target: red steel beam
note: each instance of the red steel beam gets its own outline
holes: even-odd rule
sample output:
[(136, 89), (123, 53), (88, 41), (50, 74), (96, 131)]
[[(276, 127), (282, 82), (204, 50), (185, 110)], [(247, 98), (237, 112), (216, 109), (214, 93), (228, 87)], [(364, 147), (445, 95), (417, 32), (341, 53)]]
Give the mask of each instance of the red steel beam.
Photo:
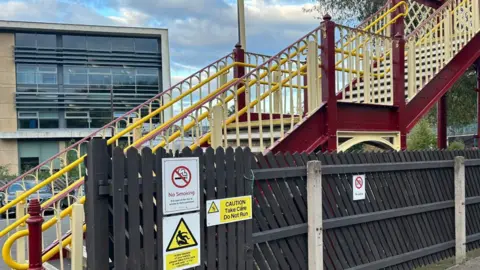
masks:
[(418, 94), (407, 104), (404, 113), (406, 123), (406, 129), (408, 133), (414, 126), (432, 107), (452, 86), (466, 70), (468, 68), (480, 57), (480, 33), (477, 33), (475, 37), (435, 76), (430, 82), (426, 84)]

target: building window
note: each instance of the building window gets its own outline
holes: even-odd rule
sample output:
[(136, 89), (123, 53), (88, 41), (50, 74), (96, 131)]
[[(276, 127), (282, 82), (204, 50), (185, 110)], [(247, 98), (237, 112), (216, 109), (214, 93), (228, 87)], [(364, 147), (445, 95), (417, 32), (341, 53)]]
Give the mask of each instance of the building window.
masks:
[(20, 168), (22, 172), (22, 173), (27, 171), (39, 165), (39, 158), (37, 157), (21, 157), (20, 160)]
[(146, 68), (138, 68), (137, 70), (136, 83), (137, 85), (158, 86), (158, 69)]
[(66, 124), (67, 128), (89, 128), (90, 120), (89, 112), (65, 112), (65, 114)]
[(91, 36), (87, 37), (87, 49), (90, 50), (98, 50), (111, 51), (111, 39), (107, 37), (106, 37)]
[(111, 38), (112, 46), (112, 51), (128, 51), (133, 52), (134, 50), (134, 40), (133, 38), (129, 38), (113, 37), (115, 38)]
[(158, 39), (137, 38), (136, 38), (135, 41), (135, 51), (140, 52), (158, 52)]
[(64, 48), (75, 49), (86, 49), (86, 37), (84, 36), (76, 36), (64, 35), (62, 38), (63, 42), (63, 46)]
[(15, 46), (20, 47), (28, 47), (49, 48), (56, 48), (56, 35), (52, 34), (45, 34), (25, 33), (16, 33), (15, 36)]
[(86, 85), (88, 84), (87, 75), (87, 69), (86, 67), (76, 66), (65, 66), (64, 69), (64, 84), (81, 85)]
[(58, 112), (25, 112), (19, 111), (18, 113), (19, 129), (35, 129), (39, 128), (43, 129), (54, 128), (59, 128)]
[(35, 84), (39, 85), (50, 84), (57, 84), (57, 65), (37, 65), (17, 64), (17, 84)]

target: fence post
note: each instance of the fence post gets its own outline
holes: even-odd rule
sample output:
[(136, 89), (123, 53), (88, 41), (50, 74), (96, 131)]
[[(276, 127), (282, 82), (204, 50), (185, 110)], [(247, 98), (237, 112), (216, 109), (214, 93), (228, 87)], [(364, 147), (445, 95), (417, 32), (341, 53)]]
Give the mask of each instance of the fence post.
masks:
[(309, 161), (307, 164), (307, 198), (308, 220), (308, 270), (323, 270), (323, 232), (322, 209), (322, 188), (321, 165), (321, 161)]
[[(16, 245), (17, 243), (16, 258), (17, 262), (21, 264), (25, 263), (25, 251), (26, 253), (25, 239), (26, 238), (22, 237), (17, 240)], [(16, 206), (16, 219), (19, 220), (24, 217), (25, 213), (25, 200), (21, 200)], [(17, 227), (17, 232), (19, 231), (24, 230), (25, 224), (22, 224)], [(24, 192), (20, 191), (17, 191), (15, 196), (18, 198)]]
[(42, 270), (42, 228), (43, 218), (41, 214), (41, 207), (38, 199), (32, 199), (29, 204), (28, 211), (30, 216), (27, 220), (29, 234), (28, 236), (29, 270)]
[(86, 203), (85, 201), (86, 213), (87, 235), (86, 239), (87, 245), (87, 269), (109, 269), (109, 229), (108, 224), (108, 196), (100, 195), (99, 190), (101, 186), (107, 186), (109, 159), (107, 149), (106, 140), (94, 138), (88, 145), (87, 170), (86, 183), (85, 181), (86, 191)]
[(455, 234), (455, 259), (457, 264), (460, 264), (464, 262), (466, 258), (466, 234), (465, 201), (465, 166), (464, 157), (458, 155), (455, 159), (454, 169), (455, 185)]
[(72, 270), (83, 270), (83, 224), (85, 219), (84, 216), (84, 209), (82, 204), (76, 203), (72, 205), (72, 246)]

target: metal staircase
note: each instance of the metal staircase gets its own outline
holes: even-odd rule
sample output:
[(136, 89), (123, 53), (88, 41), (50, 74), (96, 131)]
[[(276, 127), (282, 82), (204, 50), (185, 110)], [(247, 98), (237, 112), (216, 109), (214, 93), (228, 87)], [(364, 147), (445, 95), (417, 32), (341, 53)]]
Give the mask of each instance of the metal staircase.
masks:
[[(85, 154), (81, 147), (94, 137), (106, 135), (106, 130), (113, 130), (113, 136), (107, 140), (109, 145), (124, 145), (125, 149), (149, 146), (155, 151), (162, 147), (172, 150), (188, 147), (192, 149), (209, 146), (218, 147), (238, 146), (249, 147), (255, 152), (344, 150), (358, 143), (368, 141), (398, 150), (405, 147), (405, 135), (414, 125), (449, 88), (469, 65), (480, 56), (480, 0), (452, 0), (427, 6), (413, 1), (391, 0), (380, 10), (356, 28), (335, 24), (327, 15), (319, 26), (272, 57), (244, 52), (240, 47), (174, 86), (135, 108), (86, 138), (78, 142), (2, 187), (0, 191), (6, 193), (10, 185), (32, 179), (38, 183), (34, 188), (26, 189), (23, 194), (10, 201), (6, 201), (0, 209), (2, 214), (25, 203), (25, 199), (34, 198), (41, 187), (62, 184), (64, 188), (41, 205), (44, 210), (52, 206), (58, 213), (43, 224), (43, 230), (53, 227), (72, 212), (71, 202), (85, 203), (85, 198), (80, 188), (83, 184)], [(10, 253), (11, 244), (29, 233), (25, 229), (13, 234), (28, 219), (27, 215), (7, 221), (7, 227), (1, 228), (0, 237), (9, 237), (2, 251), (3, 258), (12, 268), (27, 269), (26, 262), (15, 262)], [(59, 251), (58, 242), (45, 248), (43, 262), (52, 259)], [(55, 173), (52, 164), (59, 159), (65, 167)], [(71, 237), (67, 234), (60, 241), (63, 247), (70, 245)], [(68, 208), (62, 210), (57, 207), (66, 200)], [(67, 158), (68, 153), (75, 153), (76, 159), (72, 161)], [(41, 180), (46, 171), (49, 175)]]

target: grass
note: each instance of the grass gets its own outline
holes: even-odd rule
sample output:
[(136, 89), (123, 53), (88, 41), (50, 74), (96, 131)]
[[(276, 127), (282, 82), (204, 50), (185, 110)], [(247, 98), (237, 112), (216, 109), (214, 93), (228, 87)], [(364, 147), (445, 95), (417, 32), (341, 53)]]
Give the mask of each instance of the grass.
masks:
[[(443, 270), (456, 265), (455, 262), (455, 257), (450, 257), (450, 258), (437, 262), (437, 263), (426, 266), (421, 267), (415, 269), (419, 270)], [(476, 249), (468, 252), (467, 253), (467, 260), (474, 259), (472, 258), (480, 257), (480, 249)]]

